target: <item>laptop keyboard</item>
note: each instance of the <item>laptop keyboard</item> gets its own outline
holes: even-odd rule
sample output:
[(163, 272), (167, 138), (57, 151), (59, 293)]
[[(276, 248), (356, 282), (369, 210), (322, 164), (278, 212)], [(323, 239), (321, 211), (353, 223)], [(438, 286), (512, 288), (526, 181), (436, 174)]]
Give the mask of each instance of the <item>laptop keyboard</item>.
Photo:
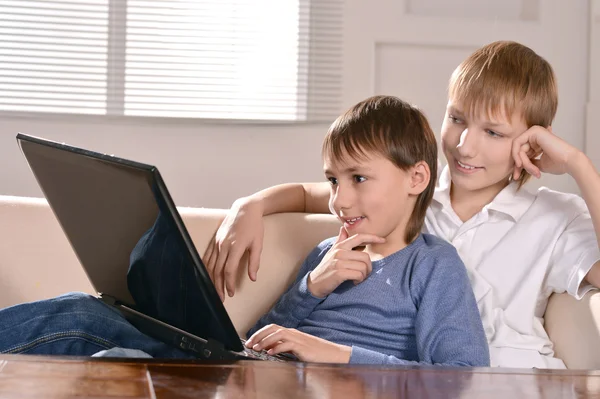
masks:
[(262, 360), (282, 362), (291, 361), (295, 361), (299, 360), (292, 354), (287, 354), (269, 355), (266, 350), (258, 351), (254, 350), (250, 348), (245, 348), (245, 340), (242, 340), (242, 344), (244, 345), (244, 349), (243, 353), (251, 358)]
[(284, 357), (275, 355), (275, 356), (267, 354), (267, 352), (263, 350), (264, 351), (254, 351), (256, 350), (246, 348), (244, 351), (244, 354), (251, 358), (263, 360), (272, 361), (282, 362), (290, 360), (290, 359), (286, 360)]

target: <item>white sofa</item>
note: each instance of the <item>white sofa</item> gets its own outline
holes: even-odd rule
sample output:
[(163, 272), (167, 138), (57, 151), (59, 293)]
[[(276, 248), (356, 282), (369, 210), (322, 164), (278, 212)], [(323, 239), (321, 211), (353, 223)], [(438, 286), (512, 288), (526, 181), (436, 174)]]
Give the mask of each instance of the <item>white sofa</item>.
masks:
[[(0, 308), (20, 303), (47, 298), (73, 291), (82, 291), (93, 295), (94, 291), (45, 199), (0, 196)], [(265, 240), (257, 282), (251, 282), (248, 278), (245, 269), (240, 271), (236, 296), (226, 299), (225, 305), (239, 333), (243, 335), (256, 319), (268, 309), (294, 277), (301, 262), (311, 249), (323, 239), (337, 234), (339, 226), (335, 218), (329, 215), (293, 214), (279, 214), (265, 218)], [(565, 294), (553, 295), (548, 306), (545, 319), (545, 326), (555, 345), (556, 355), (564, 360), (567, 367), (581, 369), (600, 369), (600, 293), (593, 293), (578, 301)], [(197, 208), (178, 208), (201, 256), (210, 238), (225, 215), (225, 210)]]

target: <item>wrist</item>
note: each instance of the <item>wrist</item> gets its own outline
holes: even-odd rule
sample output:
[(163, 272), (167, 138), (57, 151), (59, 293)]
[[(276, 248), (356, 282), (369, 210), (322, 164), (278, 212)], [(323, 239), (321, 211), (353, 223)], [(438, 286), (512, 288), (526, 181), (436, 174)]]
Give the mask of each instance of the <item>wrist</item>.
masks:
[(252, 195), (251, 196), (239, 198), (240, 199), (235, 200), (231, 207), (232, 209), (236, 209), (240, 211), (249, 211), (260, 212), (260, 214), (264, 216), (264, 204), (262, 198)]
[(577, 150), (569, 159), (567, 163), (567, 173), (573, 177), (580, 184), (581, 179), (589, 176), (590, 172), (596, 173), (595, 169), (590, 159), (581, 151)]
[(307, 279), (306, 283), (307, 289), (311, 295), (317, 298), (322, 298), (325, 296), (320, 293), (312, 280), (311, 275), (312, 277), (312, 273), (311, 271), (307, 277)]
[(338, 352), (339, 352), (338, 356), (337, 363), (342, 363), (346, 364), (350, 362), (351, 354), (353, 349), (349, 346), (342, 345), (338, 345)]

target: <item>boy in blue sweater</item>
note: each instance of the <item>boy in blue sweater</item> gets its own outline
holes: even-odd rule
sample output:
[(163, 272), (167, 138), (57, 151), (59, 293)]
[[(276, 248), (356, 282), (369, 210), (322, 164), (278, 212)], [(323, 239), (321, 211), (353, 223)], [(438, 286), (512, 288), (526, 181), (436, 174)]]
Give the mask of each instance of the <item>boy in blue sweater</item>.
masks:
[(290, 352), (303, 361), (372, 364), (431, 364), (461, 366), (489, 366), (488, 346), (467, 272), (454, 247), (435, 236), (420, 233), (434, 190), (437, 171), (437, 147), (435, 137), (426, 119), (419, 110), (394, 97), (376, 96), (361, 102), (347, 111), (332, 124), (323, 143), (323, 155), (325, 174), (331, 185), (330, 208), (343, 224), (338, 236), (324, 241), (312, 251), (302, 265), (295, 281), (272, 308), (249, 332), (246, 346), (272, 354)]

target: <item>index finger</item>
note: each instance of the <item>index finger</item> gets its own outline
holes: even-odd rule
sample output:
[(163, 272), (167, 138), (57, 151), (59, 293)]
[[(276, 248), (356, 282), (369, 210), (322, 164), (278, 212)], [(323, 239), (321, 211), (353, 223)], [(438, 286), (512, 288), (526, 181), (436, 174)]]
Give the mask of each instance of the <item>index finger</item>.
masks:
[(344, 249), (351, 250), (356, 247), (368, 244), (377, 244), (384, 243), (385, 239), (381, 237), (377, 236), (373, 234), (362, 233), (358, 233), (337, 244), (338, 248)]
[(244, 250), (238, 245), (232, 245), (225, 264), (223, 271), (226, 289), (229, 296), (233, 298), (235, 291), (237, 272), (240, 266), (241, 259), (244, 254)]
[(257, 331), (250, 337), (246, 340), (245, 346), (249, 348), (253, 347), (257, 343), (262, 341), (265, 337), (270, 335), (277, 330), (282, 328), (281, 326), (274, 324), (268, 324)]
[(528, 130), (517, 137), (513, 140), (511, 152), (513, 159), (515, 162), (516, 166), (520, 168), (523, 167), (521, 158), (520, 158), (519, 154), (521, 151), (521, 147), (525, 144), (529, 142), (529, 137), (530, 135)]
[(523, 164), (523, 168), (532, 175), (536, 176), (538, 178), (542, 177), (539, 168), (532, 163), (531, 161), (525, 154), (521, 153), (521, 157)]

